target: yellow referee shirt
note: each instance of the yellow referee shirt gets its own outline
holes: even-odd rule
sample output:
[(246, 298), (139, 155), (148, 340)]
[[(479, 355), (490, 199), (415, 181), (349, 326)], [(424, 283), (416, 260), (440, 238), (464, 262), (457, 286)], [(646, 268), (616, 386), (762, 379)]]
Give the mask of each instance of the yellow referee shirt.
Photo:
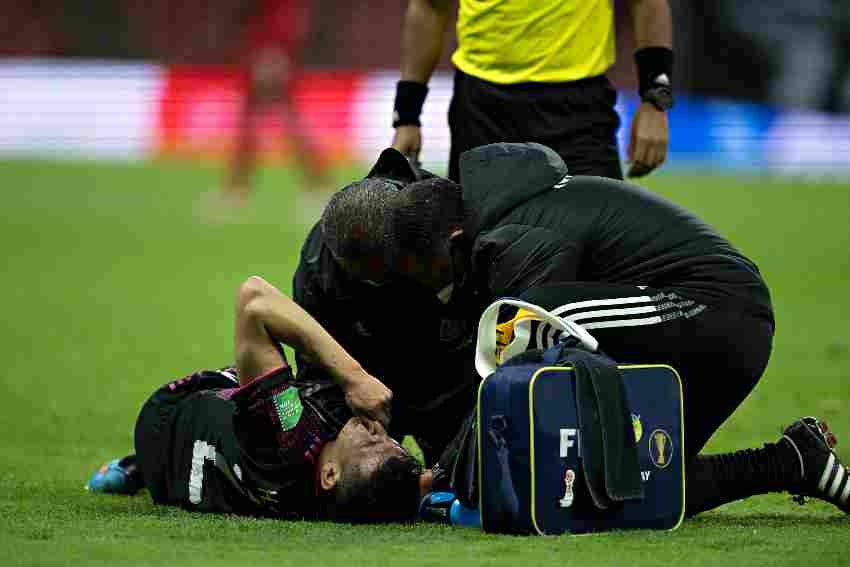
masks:
[(455, 66), (467, 74), (493, 83), (506, 84), (529, 82), (567, 82), (603, 74), (615, 61), (615, 50), (613, 0), (460, 0), (457, 27), (458, 47), (451, 58)]

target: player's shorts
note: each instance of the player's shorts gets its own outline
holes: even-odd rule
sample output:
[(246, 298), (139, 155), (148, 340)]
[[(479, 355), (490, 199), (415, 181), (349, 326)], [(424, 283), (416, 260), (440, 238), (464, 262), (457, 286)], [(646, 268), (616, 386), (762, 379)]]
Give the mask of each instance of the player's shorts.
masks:
[[(135, 430), (135, 445), (139, 465), (145, 485), (156, 503), (183, 506), (198, 511), (239, 512), (251, 513), (245, 507), (245, 499), (239, 492), (238, 483), (228, 479), (234, 475), (232, 465), (238, 461), (240, 448), (233, 426), (234, 404), (225, 396), (218, 395), (224, 390), (237, 388), (238, 384), (233, 373), (224, 370), (199, 372), (165, 385), (152, 394), (140, 411)], [(220, 474), (211, 474), (213, 466)]]
[(500, 142), (537, 142), (551, 147), (563, 158), (571, 175), (592, 175), (622, 179), (616, 135), (621, 122), (615, 108), (617, 94), (607, 77), (601, 76), (563, 83), (526, 83), (511, 85), (500, 85), (481, 80), (457, 70), (455, 74), (453, 94), (449, 111), (451, 142), (449, 178), (459, 181), (459, 157), (462, 152), (481, 145)]

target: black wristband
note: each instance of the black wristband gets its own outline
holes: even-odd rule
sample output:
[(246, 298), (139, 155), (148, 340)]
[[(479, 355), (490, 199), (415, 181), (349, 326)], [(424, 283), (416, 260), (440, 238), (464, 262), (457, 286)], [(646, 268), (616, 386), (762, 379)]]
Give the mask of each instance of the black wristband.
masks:
[(428, 90), (427, 85), (419, 82), (402, 80), (397, 83), (392, 125), (394, 128), (405, 125), (409, 125), (422, 126), (419, 119)]
[(661, 86), (672, 90), (673, 53), (671, 49), (664, 47), (647, 47), (637, 50), (634, 54), (634, 59), (637, 67), (639, 80), (639, 93), (641, 97), (650, 89)]

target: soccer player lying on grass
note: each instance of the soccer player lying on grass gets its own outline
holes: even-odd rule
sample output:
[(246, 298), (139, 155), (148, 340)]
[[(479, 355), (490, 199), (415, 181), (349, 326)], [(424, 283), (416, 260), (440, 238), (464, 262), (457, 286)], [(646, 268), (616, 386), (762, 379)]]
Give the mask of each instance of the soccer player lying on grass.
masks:
[[(146, 486), (156, 503), (182, 506), (191, 510), (289, 518), (304, 518), (354, 522), (382, 522), (411, 520), (418, 506), (420, 467), (416, 460), (385, 432), (392, 392), (357, 363), (313, 318), (262, 278), (254, 276), (241, 285), (237, 297), (235, 331), (236, 368), (197, 372), (159, 388), (142, 407), (135, 429), (135, 455), (102, 466), (86, 486), (90, 491), (132, 493)], [(295, 381), (279, 343), (295, 346), (328, 372), (336, 383)]]

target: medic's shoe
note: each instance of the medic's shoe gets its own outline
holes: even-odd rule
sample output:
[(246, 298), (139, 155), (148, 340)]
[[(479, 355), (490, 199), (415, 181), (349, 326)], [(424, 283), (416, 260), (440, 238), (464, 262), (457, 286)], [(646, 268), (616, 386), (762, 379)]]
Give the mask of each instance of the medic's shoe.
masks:
[(142, 487), (142, 481), (140, 472), (136, 464), (136, 457), (132, 455), (121, 459), (115, 459), (108, 463), (103, 465), (96, 471), (85, 485), (86, 491), (113, 494), (136, 494)]
[(789, 491), (800, 504), (804, 503), (806, 496), (817, 498), (831, 503), (850, 515), (850, 472), (840, 461), (832, 449), (837, 443), (836, 437), (829, 429), (826, 423), (820, 421), (813, 417), (803, 417), (785, 429), (782, 440), (789, 444), (799, 459), (800, 479), (793, 483)]

